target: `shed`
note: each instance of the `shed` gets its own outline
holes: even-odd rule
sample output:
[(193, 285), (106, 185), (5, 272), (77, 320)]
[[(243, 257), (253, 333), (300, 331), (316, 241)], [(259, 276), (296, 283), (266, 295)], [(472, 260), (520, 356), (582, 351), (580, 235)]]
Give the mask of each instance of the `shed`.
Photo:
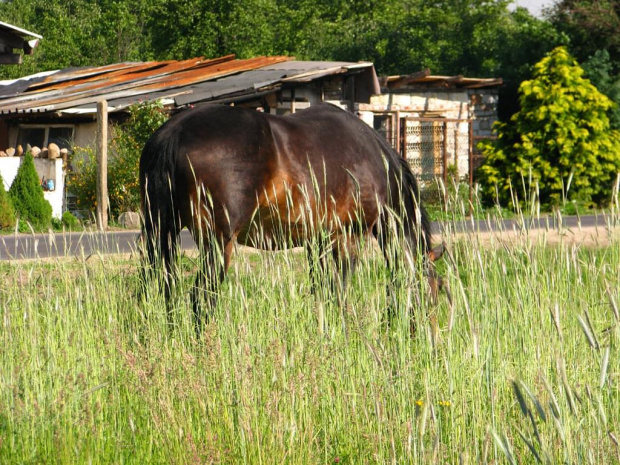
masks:
[(373, 96), (369, 104), (360, 104), (358, 110), (362, 118), (385, 136), (402, 155), (407, 158), (417, 175), (424, 181), (431, 181), (436, 175), (446, 178), (450, 169), (457, 172), (459, 178), (470, 179), (480, 159), (475, 149), (478, 141), (493, 137), (493, 123), (498, 120), (497, 104), (499, 87), (503, 83), (501, 78), (470, 78), (459, 75), (453, 76), (431, 75), (429, 68), (409, 75), (380, 77), (381, 94)]

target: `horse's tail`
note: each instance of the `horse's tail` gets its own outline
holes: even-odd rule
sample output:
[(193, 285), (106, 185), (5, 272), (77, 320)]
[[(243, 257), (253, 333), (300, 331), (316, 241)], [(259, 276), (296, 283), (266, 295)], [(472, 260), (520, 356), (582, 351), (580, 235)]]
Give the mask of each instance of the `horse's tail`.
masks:
[(141, 206), (143, 221), (142, 233), (146, 248), (149, 265), (155, 265), (157, 260), (162, 259), (168, 272), (179, 229), (178, 220), (174, 212), (176, 159), (178, 151), (179, 139), (178, 132), (166, 133), (160, 129), (146, 143), (141, 156), (140, 163), (139, 176), (141, 195)]

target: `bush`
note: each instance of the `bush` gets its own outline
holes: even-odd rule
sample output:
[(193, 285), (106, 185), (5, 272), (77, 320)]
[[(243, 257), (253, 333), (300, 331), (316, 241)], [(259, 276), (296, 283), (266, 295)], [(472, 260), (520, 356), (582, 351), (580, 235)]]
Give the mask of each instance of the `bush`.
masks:
[[(124, 211), (139, 211), (140, 205), (139, 174), (139, 161), (143, 146), (156, 129), (164, 123), (167, 117), (160, 102), (148, 102), (130, 106), (130, 118), (122, 125), (115, 127), (110, 145), (110, 158), (108, 164), (108, 185), (109, 205), (111, 216), (116, 217)], [(68, 180), (68, 186), (72, 194), (76, 196), (79, 208), (94, 211), (96, 204), (97, 163), (95, 151), (91, 148), (85, 148), (75, 147), (74, 152), (74, 172)]]
[(616, 176), (620, 168), (620, 133), (610, 128), (609, 112), (614, 108), (614, 103), (583, 77), (584, 71), (562, 46), (554, 50), (536, 65), (532, 80), (523, 82), (519, 89), (521, 110), (512, 117), (510, 122), (497, 124), (498, 140), (481, 144), (486, 160), (477, 173), (488, 203), (498, 200), (502, 205), (520, 203), (535, 195), (543, 205), (560, 205), (566, 202), (570, 190), (571, 200), (576, 200), (586, 205), (590, 203), (603, 204), (609, 201)]
[(47, 229), (51, 226), (52, 214), (52, 207), (45, 198), (34, 163), (32, 155), (27, 153), (18, 171), (14, 181), (9, 191), (12, 202), (19, 217), (20, 223), (20, 231), (27, 232), (27, 223), (29, 223), (35, 231), (43, 231)]
[(15, 224), (15, 210), (9, 195), (6, 191), (4, 187), (4, 182), (1, 175), (0, 178), (0, 230), (9, 230), (14, 228)]
[(63, 213), (62, 218), (62, 225), (66, 228), (70, 230), (76, 230), (80, 228), (81, 224), (79, 220), (71, 213), (67, 211)]
[(60, 231), (64, 229), (71, 231), (75, 231), (81, 229), (81, 223), (72, 213), (68, 212), (64, 212), (61, 219), (52, 218), (52, 226), (54, 230)]

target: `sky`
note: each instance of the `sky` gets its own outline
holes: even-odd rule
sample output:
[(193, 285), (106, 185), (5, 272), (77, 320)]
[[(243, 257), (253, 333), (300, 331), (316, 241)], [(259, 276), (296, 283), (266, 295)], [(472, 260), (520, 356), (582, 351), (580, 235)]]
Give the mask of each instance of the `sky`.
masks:
[(552, 0), (513, 0), (516, 6), (526, 7), (534, 16), (540, 17), (543, 8), (551, 6), (555, 2)]

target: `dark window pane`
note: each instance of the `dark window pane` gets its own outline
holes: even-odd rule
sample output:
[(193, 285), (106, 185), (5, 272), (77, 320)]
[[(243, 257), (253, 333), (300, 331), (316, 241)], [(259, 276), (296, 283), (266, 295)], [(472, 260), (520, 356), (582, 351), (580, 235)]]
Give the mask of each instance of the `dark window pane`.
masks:
[(44, 141), (45, 135), (45, 128), (36, 128), (20, 127), (18, 131), (17, 145), (22, 145), (25, 152), (27, 144), (30, 144), (31, 147), (36, 147), (43, 148)]
[(73, 135), (73, 127), (52, 127), (49, 129), (48, 144), (53, 143), (57, 144), (61, 149), (64, 148), (70, 149)]

